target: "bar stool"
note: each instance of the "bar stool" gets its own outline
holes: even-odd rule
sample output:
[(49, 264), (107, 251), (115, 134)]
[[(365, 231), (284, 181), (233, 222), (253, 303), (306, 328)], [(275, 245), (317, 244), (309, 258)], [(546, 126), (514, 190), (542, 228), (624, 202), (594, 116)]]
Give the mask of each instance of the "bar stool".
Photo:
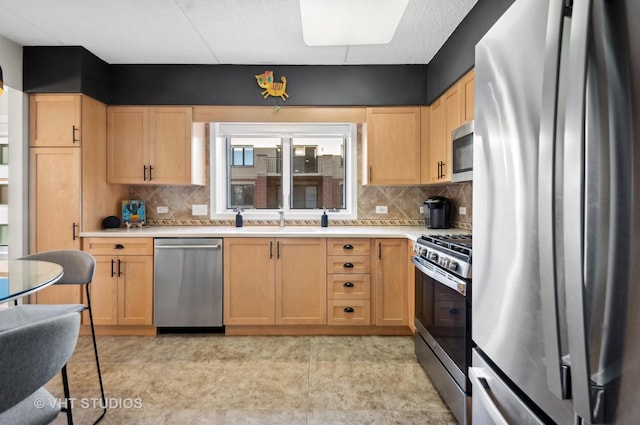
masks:
[(92, 255), (86, 252), (78, 250), (52, 250), (29, 255), (19, 258), (22, 260), (36, 260), (47, 261), (61, 265), (64, 271), (62, 278), (53, 285), (85, 285), (87, 305), (81, 304), (64, 304), (56, 305), (34, 304), (23, 304), (12, 308), (15, 309), (36, 310), (38, 309), (43, 310), (54, 311), (60, 314), (67, 312), (81, 312), (88, 309), (95, 358), (100, 388), (103, 410), (100, 416), (95, 420), (94, 424), (99, 423), (107, 412), (106, 403), (94, 327), (89, 286), (93, 279), (96, 264), (95, 259)]
[[(74, 351), (78, 337), (80, 322), (80, 314), (76, 312), (50, 316), (41, 312), (32, 313), (10, 308), (0, 312), (0, 322), (4, 326), (0, 333), (0, 380), (3, 384), (0, 388), (0, 423), (16, 425), (27, 424), (44, 424), (52, 422), (62, 410), (60, 403), (43, 387), (57, 372), (62, 370), (64, 383), (66, 380), (66, 364)], [(69, 399), (68, 386), (65, 384), (65, 399)], [(69, 410), (67, 417), (68, 423), (73, 423)], [(17, 325), (10, 328), (10, 324)]]

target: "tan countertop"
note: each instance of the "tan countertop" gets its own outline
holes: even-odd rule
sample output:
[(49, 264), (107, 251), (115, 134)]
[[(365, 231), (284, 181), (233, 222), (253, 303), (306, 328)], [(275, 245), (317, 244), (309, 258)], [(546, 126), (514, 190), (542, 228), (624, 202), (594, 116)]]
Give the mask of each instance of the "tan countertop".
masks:
[(178, 237), (182, 238), (197, 237), (327, 237), (362, 237), (385, 238), (406, 238), (414, 241), (423, 234), (460, 234), (471, 233), (467, 229), (428, 229), (423, 226), (331, 226), (324, 228), (316, 226), (287, 226), (283, 228), (275, 226), (247, 226), (239, 228), (228, 226), (145, 226), (140, 228), (104, 230), (100, 231), (81, 232), (80, 237), (139, 237), (166, 238)]

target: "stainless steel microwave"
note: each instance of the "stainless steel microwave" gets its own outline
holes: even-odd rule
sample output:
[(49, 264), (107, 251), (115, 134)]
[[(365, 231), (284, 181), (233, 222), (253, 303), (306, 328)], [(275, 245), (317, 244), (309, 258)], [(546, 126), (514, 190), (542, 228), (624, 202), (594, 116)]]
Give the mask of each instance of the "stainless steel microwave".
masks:
[(452, 173), (451, 180), (454, 182), (459, 182), (472, 180), (473, 174), (473, 141), (474, 123), (471, 121), (452, 131), (451, 136), (451, 155)]

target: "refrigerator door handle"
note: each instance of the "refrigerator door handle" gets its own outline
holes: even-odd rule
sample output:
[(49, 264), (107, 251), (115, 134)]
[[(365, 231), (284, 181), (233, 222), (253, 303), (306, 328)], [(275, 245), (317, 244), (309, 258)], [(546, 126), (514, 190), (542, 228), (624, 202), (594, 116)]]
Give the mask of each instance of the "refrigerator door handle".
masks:
[(568, 398), (569, 389), (562, 378), (562, 362), (561, 357), (559, 303), (558, 297), (559, 271), (556, 262), (556, 214), (556, 167), (561, 158), (556, 158), (556, 148), (562, 138), (558, 131), (558, 90), (562, 43), (563, 25), (565, 10), (564, 0), (551, 0), (549, 6), (547, 31), (546, 35), (541, 113), (540, 118), (538, 175), (538, 234), (542, 316), (545, 351), (547, 362), (547, 384), (550, 391), (556, 396), (562, 399)]
[(585, 249), (583, 232), (584, 226), (585, 123), (588, 37), (589, 37), (592, 4), (592, 0), (574, 2), (572, 16), (569, 67), (571, 78), (568, 83), (566, 110), (564, 170), (564, 198), (563, 211), (564, 248), (567, 320), (571, 369), (572, 393), (574, 411), (588, 423), (594, 423), (592, 408), (586, 312), (584, 248)]
[(483, 368), (477, 367), (469, 367), (468, 372), (469, 378), (471, 382), (473, 390), (473, 396), (479, 401), (496, 425), (509, 425), (509, 422), (504, 417), (492, 399), (489, 393), (490, 389), (488, 380), (490, 379), (483, 372)]

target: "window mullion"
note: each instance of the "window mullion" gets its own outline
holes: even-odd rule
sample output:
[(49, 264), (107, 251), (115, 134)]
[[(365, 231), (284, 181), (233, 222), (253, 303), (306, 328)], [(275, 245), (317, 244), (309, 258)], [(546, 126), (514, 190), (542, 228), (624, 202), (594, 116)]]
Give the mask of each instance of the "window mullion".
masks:
[(283, 137), (282, 140), (282, 193), (282, 209), (285, 211), (291, 211), (291, 206), (292, 178), (293, 178), (292, 167), (292, 147), (291, 138), (287, 137)]

